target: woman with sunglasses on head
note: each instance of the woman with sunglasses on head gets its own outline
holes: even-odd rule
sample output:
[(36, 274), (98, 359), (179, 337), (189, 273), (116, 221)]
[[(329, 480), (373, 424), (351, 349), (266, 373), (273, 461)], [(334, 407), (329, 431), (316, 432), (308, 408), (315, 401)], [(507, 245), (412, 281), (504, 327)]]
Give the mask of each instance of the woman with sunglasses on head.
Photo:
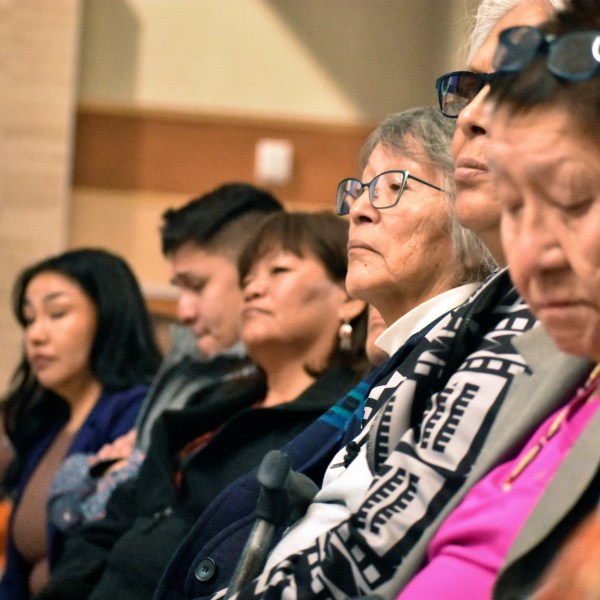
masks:
[(49, 483), (63, 459), (74, 452), (93, 452), (131, 429), (149, 384), (160, 362), (160, 355), (142, 295), (133, 273), (121, 258), (103, 250), (81, 248), (45, 259), (24, 270), (18, 278), (13, 288), (13, 311), (23, 330), (24, 355), (13, 377), (11, 386), (2, 406), (5, 430), (17, 455), (4, 482), (14, 498), (6, 569), (0, 587), (0, 597), (7, 600), (25, 599), (40, 589), (48, 578), (49, 565), (60, 552), (64, 538), (55, 528), (49, 526), (46, 515), (46, 500)]
[[(522, 429), (503, 449), (506, 461), (496, 466), (491, 458), (497, 449), (485, 450), (469, 478), (475, 485), (450, 514), (430, 544), (426, 565), (399, 597), (403, 600), (456, 597), (508, 599), (548, 597), (551, 575), (538, 594), (534, 594), (542, 573), (559, 549), (564, 539), (598, 504), (600, 493), (600, 301), (600, 246), (598, 235), (600, 224), (600, 51), (600, 5), (592, 0), (571, 0), (570, 6), (542, 27), (518, 26), (502, 31), (494, 58), (497, 74), (488, 97), (489, 151), (490, 171), (501, 213), (502, 242), (514, 283), (542, 324), (517, 342), (533, 373), (514, 390), (515, 404), (503, 406), (494, 427)], [(535, 430), (521, 428), (518, 422), (536, 403), (545, 408)], [(563, 369), (549, 366), (560, 354), (558, 348), (563, 351)]]

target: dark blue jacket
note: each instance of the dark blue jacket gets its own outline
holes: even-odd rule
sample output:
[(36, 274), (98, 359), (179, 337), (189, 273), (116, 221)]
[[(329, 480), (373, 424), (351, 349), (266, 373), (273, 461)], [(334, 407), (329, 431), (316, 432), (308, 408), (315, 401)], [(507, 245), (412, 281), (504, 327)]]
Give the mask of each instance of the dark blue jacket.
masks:
[[(128, 432), (134, 425), (137, 414), (147, 392), (148, 387), (139, 385), (126, 390), (103, 393), (79, 430), (66, 456), (78, 452), (95, 453), (105, 444)], [(11, 520), (5, 572), (0, 583), (0, 600), (20, 600), (28, 598), (28, 578), (30, 571), (30, 566), (22, 557), (14, 545), (10, 533), (12, 526)], [(65, 423), (66, 419), (58, 422), (47, 432), (31, 450), (26, 459), (16, 492), (14, 506), (16, 510), (25, 487), (35, 469)], [(48, 527), (48, 551), (51, 564), (61, 550), (63, 542), (62, 534), (52, 526)]]

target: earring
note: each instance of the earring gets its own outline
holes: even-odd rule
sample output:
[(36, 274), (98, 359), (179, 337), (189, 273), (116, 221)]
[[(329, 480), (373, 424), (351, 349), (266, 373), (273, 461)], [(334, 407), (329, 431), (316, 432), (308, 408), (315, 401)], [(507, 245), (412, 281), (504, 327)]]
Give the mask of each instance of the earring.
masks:
[(353, 328), (348, 319), (345, 319), (343, 323), (340, 325), (338, 333), (339, 337), (339, 349), (344, 352), (350, 351), (352, 346), (352, 338)]

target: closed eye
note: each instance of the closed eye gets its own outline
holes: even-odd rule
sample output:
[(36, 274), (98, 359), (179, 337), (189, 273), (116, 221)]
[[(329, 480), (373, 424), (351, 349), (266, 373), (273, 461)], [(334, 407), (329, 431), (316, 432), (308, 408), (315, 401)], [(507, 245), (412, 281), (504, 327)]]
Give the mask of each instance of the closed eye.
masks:
[(280, 266), (275, 266), (271, 268), (271, 274), (275, 275), (278, 274), (285, 273), (290, 271), (292, 270), (288, 267)]
[(49, 312), (49, 315), (51, 319), (59, 319), (65, 316), (66, 315), (68, 311), (64, 310), (57, 310)]
[(180, 283), (180, 287), (184, 288), (196, 294), (200, 294), (206, 286), (207, 280), (188, 280)]
[(575, 218), (583, 216), (586, 214), (594, 202), (594, 198), (587, 198), (582, 200), (577, 201), (568, 205), (560, 205), (560, 209), (565, 213), (571, 217), (575, 217)]

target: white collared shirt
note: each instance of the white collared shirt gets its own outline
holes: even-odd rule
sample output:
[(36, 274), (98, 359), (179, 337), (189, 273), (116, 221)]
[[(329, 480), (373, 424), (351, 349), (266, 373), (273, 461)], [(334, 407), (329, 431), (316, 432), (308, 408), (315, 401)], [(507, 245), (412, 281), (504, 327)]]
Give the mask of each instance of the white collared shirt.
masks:
[(403, 315), (379, 335), (375, 342), (377, 346), (391, 356), (413, 335), (444, 314), (464, 303), (481, 284), (477, 283), (469, 283), (446, 291), (424, 302)]

